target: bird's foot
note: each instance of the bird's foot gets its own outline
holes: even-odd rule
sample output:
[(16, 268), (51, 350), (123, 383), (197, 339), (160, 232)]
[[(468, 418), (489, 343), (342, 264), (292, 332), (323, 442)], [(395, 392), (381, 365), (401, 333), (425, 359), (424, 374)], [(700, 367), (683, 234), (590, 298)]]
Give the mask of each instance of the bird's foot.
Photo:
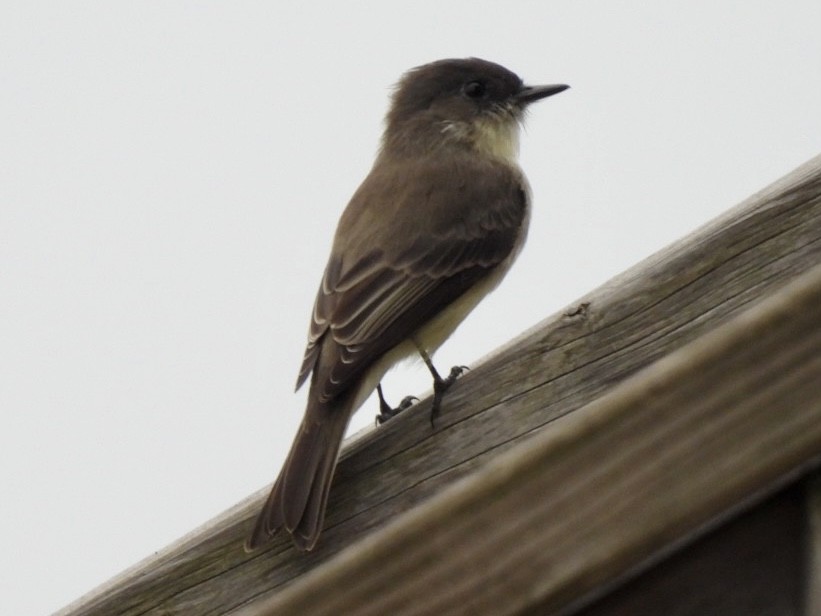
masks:
[(431, 409), (431, 415), (430, 417), (431, 427), (434, 427), (436, 417), (439, 415), (444, 394), (463, 373), (470, 369), (466, 366), (456, 366), (452, 367), (448, 376), (443, 379), (434, 368), (432, 363), (428, 360), (426, 362), (431, 373), (434, 379), (433, 387), (434, 393)]
[(380, 425), (397, 415), (411, 406), (419, 399), (414, 396), (405, 396), (397, 407), (391, 407), (385, 399), (382, 391), (381, 384), (376, 386), (379, 399), (380, 412), (376, 417), (376, 426)]

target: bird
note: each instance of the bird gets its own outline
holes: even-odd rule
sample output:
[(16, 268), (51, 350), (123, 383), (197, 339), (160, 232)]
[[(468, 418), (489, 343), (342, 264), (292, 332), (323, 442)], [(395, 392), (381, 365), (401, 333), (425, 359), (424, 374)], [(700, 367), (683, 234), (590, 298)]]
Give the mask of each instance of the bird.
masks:
[[(457, 366), (443, 379), (432, 365), (431, 356), (481, 300), (498, 285), (518, 255), (527, 236), (531, 202), (529, 184), (517, 162), (520, 128), (529, 105), (568, 89), (566, 84), (531, 86), (500, 64), (476, 58), (440, 60), (413, 68), (401, 77), (393, 92), (380, 147), (372, 167), (341, 215), (313, 308), (306, 347), (296, 384), (297, 390), (310, 378), (305, 414), (285, 462), (244, 545), (247, 551), (255, 550), (280, 530), (287, 532), (298, 551), (314, 550), (322, 530), (328, 496), (342, 440), (351, 417), (379, 384), (386, 371), (401, 360), (419, 353), (434, 378), (433, 419), (445, 392), (462, 370)], [(393, 414), (378, 388), (383, 420)]]

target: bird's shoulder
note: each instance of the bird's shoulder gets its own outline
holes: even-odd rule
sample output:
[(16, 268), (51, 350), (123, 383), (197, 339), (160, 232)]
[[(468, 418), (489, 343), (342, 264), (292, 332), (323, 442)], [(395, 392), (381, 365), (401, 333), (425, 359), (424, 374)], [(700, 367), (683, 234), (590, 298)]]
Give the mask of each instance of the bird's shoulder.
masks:
[(351, 199), (340, 220), (334, 242), (333, 254), (347, 254), (349, 262), (356, 254), (366, 259), (374, 249), (385, 256), (402, 254), (413, 243), (424, 241), (433, 246), (440, 240), (477, 238), (495, 229), (517, 229), (527, 216), (528, 194), (526, 181), (519, 167), (494, 158), (455, 154), (450, 156), (393, 160), (378, 160)]

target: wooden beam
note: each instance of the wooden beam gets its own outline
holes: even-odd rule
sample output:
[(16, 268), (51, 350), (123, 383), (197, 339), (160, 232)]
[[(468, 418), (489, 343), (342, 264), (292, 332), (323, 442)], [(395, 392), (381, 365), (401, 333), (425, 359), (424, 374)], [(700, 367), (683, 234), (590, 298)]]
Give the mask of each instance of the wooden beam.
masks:
[(784, 289), (721, 327), (655, 363), (595, 401), (556, 422), (535, 437), (492, 460), (478, 472), (365, 539), (276, 596), (241, 613), (249, 616), (304, 615), (515, 614), (539, 604), (539, 614), (555, 614), (589, 599), (592, 594), (693, 537), (731, 512), (782, 485), (821, 453), (821, 265)]
[[(267, 487), (155, 557), (148, 559), (59, 613), (65, 616), (84, 614), (222, 614), (249, 603), (328, 561), (343, 549), (364, 538), (362, 548), (373, 545), (370, 534), (404, 512), (414, 520), (420, 515), (414, 507), (533, 435), (543, 431), (565, 437), (578, 434), (563, 426), (572, 419), (554, 421), (599, 397), (625, 378), (718, 327), (821, 261), (821, 157), (817, 157), (711, 223), (631, 269), (529, 331), (473, 369), (450, 390), (435, 431), (428, 422), (429, 400), (346, 446), (331, 494), (325, 532), (316, 551), (308, 555), (297, 554), (283, 537), (263, 551), (247, 556), (240, 547)], [(641, 464), (630, 471), (640, 477), (655, 466), (656, 451), (649, 451)], [(613, 442), (611, 448), (598, 448), (596, 456), (618, 462), (622, 449)], [(563, 496), (564, 515), (574, 517), (576, 509), (588, 506)], [(529, 528), (527, 508), (522, 508), (519, 528)], [(663, 535), (646, 535), (647, 542), (660, 541)], [(415, 541), (429, 543), (425, 533)], [(406, 582), (401, 577), (385, 587)], [(450, 582), (461, 589), (458, 576)], [(462, 528), (458, 518), (449, 522)], [(667, 417), (673, 427), (676, 415)]]

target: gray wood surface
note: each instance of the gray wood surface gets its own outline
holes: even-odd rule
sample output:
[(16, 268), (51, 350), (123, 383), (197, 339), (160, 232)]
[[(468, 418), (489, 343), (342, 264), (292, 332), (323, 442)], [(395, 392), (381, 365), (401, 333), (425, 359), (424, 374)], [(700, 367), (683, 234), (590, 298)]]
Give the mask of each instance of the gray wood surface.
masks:
[(719, 328), (654, 363), (598, 399), (559, 420), (538, 435), (490, 461), (483, 469), (413, 510), (275, 596), (239, 613), (243, 616), (301, 615), (326, 616), (517, 614), (538, 605), (540, 614), (571, 613), (585, 601), (681, 545), (809, 468), (821, 454), (821, 264), (784, 289)]
[[(141, 563), (63, 610), (60, 614), (223, 614), (268, 594), (323, 563), (333, 567), (332, 556), (401, 515), (417, 517), (416, 506), (533, 435), (544, 432), (567, 435), (561, 424), (577, 415), (572, 412), (594, 400), (637, 371), (715, 329), (821, 261), (821, 156), (816, 158), (712, 222), (597, 289), (561, 313), (545, 320), (472, 369), (447, 395), (436, 430), (430, 430), (427, 401), (346, 446), (331, 494), (325, 531), (317, 549), (309, 555), (298, 554), (283, 537), (261, 552), (247, 556), (240, 547), (267, 487), (157, 555)], [(587, 506), (557, 484), (563, 508), (555, 514), (571, 518)], [(620, 461), (622, 453), (618, 441), (598, 448), (595, 453), (601, 460)], [(657, 467), (654, 449), (633, 460), (632, 473)], [(426, 531), (416, 536), (414, 544), (429, 544)], [(681, 467), (669, 479), (674, 484), (687, 473)], [(646, 542), (656, 544), (666, 536), (647, 534)], [(519, 528), (527, 528), (531, 522), (523, 509)], [(461, 527), (461, 512), (453, 511), (452, 525)], [(409, 580), (399, 572), (392, 584), (404, 585)], [(506, 577), (515, 582), (518, 572), (512, 570)]]

